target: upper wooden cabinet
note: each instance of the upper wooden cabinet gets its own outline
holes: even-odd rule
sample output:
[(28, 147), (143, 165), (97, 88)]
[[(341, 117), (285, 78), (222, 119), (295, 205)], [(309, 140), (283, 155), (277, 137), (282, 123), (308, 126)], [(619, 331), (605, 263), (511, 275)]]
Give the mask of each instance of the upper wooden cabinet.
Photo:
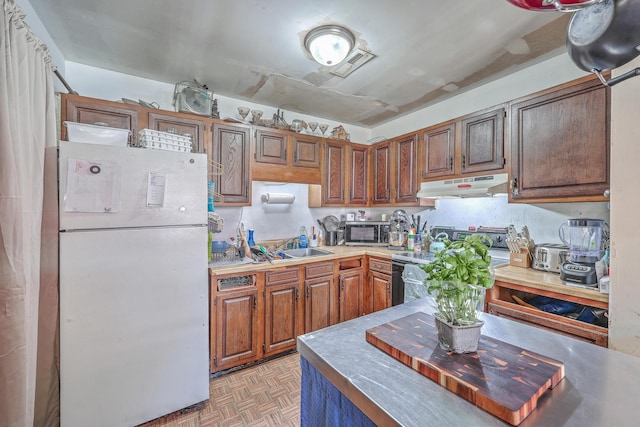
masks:
[(322, 138), (309, 135), (298, 134), (280, 130), (256, 127), (255, 132), (255, 141), (251, 164), (252, 180), (261, 181), (293, 182), (298, 183), (321, 184), (321, 154)]
[(566, 201), (568, 197), (577, 200), (604, 200), (603, 193), (609, 186), (610, 142), (610, 89), (602, 84), (595, 78), (584, 78), (577, 84), (569, 84), (511, 103), (511, 187), (510, 200), (530, 202), (537, 199), (541, 201), (559, 200)]
[(154, 112), (150, 112), (148, 116), (148, 128), (159, 131), (173, 133), (180, 135), (190, 135), (192, 139), (192, 152), (205, 153), (205, 132), (206, 124), (204, 120)]
[(237, 125), (214, 123), (212, 131), (212, 147), (209, 151), (212, 160), (222, 165), (223, 174), (208, 178), (216, 183), (215, 190), (223, 196), (222, 205), (246, 205), (250, 203), (249, 145), (250, 137), (250, 128), (243, 125)]
[(310, 168), (319, 170), (321, 165), (321, 151), (322, 139), (311, 135), (295, 134), (292, 138), (293, 151), (292, 156), (292, 165), (295, 167)]
[(265, 163), (283, 165), (287, 165), (287, 154), (288, 134), (284, 132), (274, 131), (263, 129), (257, 129), (255, 133), (256, 137), (255, 162)]
[(417, 203), (417, 169), (418, 171), (417, 160), (418, 134), (413, 134), (393, 141), (394, 153), (395, 181), (395, 187), (394, 203)]
[(385, 141), (374, 145), (371, 149), (372, 167), (372, 171), (371, 175), (372, 179), (372, 197), (371, 201), (373, 205), (380, 204), (389, 204), (391, 201), (391, 141)]
[(349, 188), (347, 204), (352, 205), (367, 205), (368, 201), (368, 147), (357, 144), (348, 144), (348, 154), (350, 162), (349, 167)]
[[(61, 116), (64, 120), (88, 124), (103, 124), (110, 127), (130, 130), (129, 145), (137, 145), (138, 121), (139, 109), (135, 107), (120, 103), (83, 97), (75, 95), (63, 94), (61, 100)], [(67, 140), (66, 126), (61, 126), (61, 140)]]
[(324, 149), (324, 169), (323, 180), (322, 199), (323, 205), (340, 205), (345, 203), (345, 196), (344, 191), (345, 187), (346, 155), (346, 146), (343, 142), (326, 141)]
[(505, 164), (504, 153), (504, 120), (506, 113), (505, 108), (501, 107), (483, 113), (479, 113), (466, 117), (461, 120), (461, 173), (463, 174), (494, 170), (503, 168)]
[(456, 128), (455, 122), (443, 125), (439, 125), (426, 129), (423, 133), (422, 149), (420, 158), (421, 166), (421, 178), (425, 179), (450, 175), (454, 175), (455, 140)]

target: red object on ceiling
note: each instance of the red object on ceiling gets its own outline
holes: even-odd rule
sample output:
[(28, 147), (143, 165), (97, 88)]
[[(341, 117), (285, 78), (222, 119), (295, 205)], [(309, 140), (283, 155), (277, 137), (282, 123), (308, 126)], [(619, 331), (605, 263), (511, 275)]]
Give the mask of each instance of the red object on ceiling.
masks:
[(591, 6), (598, 3), (603, 0), (559, 0), (555, 1), (543, 0), (506, 0), (509, 2), (524, 9), (538, 11), (574, 11), (584, 7)]

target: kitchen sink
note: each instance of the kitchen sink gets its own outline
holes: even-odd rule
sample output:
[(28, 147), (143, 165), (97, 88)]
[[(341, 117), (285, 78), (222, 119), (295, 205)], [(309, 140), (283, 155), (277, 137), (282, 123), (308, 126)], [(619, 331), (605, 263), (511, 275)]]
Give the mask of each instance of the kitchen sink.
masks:
[(334, 253), (327, 250), (315, 248), (302, 248), (300, 249), (292, 249), (283, 251), (285, 258), (289, 259), (294, 258), (311, 257), (315, 256), (330, 255)]

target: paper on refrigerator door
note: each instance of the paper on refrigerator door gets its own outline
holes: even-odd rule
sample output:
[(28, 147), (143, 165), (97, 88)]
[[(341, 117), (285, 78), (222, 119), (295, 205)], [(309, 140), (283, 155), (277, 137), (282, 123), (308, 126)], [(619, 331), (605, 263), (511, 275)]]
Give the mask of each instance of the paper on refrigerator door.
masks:
[(166, 173), (162, 172), (154, 172), (150, 171), (148, 174), (147, 195), (147, 207), (161, 207), (164, 205), (164, 201), (166, 184)]
[(120, 195), (121, 171), (120, 164), (114, 161), (68, 159), (67, 184), (65, 199), (65, 212), (74, 212), (113, 213), (120, 211), (121, 204)]

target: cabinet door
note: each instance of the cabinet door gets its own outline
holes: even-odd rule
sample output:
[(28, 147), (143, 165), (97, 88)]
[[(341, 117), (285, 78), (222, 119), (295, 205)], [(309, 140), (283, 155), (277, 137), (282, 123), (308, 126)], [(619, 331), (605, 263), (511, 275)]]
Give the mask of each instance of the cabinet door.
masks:
[(340, 143), (330, 142), (326, 142), (325, 149), (324, 175), (323, 196), (323, 204), (345, 204), (344, 192), (345, 182), (345, 145)]
[(372, 204), (387, 204), (391, 202), (390, 187), (391, 189), (391, 174), (390, 170), (391, 166), (391, 147), (390, 142), (384, 142), (375, 145), (372, 150), (373, 166), (373, 187)]
[(293, 154), (292, 165), (295, 167), (299, 167), (319, 169), (321, 164), (320, 149), (322, 141), (321, 138), (307, 135), (295, 135), (293, 138)]
[(368, 201), (367, 182), (368, 161), (367, 160), (367, 147), (353, 144), (349, 145), (350, 159), (349, 182), (349, 195), (348, 204), (357, 205), (366, 205)]
[(202, 120), (173, 116), (154, 112), (149, 113), (148, 125), (150, 129), (165, 132), (174, 133), (180, 135), (190, 135), (192, 139), (192, 152), (196, 152), (205, 153), (205, 122)]
[(318, 278), (305, 280), (305, 334), (331, 325), (331, 287), (334, 285), (333, 276), (327, 276)]
[(342, 322), (347, 321), (360, 316), (363, 312), (362, 307), (363, 279), (363, 273), (362, 269), (355, 269), (347, 271), (341, 272), (339, 276), (338, 298), (339, 300), (339, 321)]
[(394, 141), (395, 151), (396, 182), (395, 183), (395, 203), (408, 203), (417, 202), (417, 164), (416, 160), (417, 156), (418, 135), (414, 135)]
[(590, 196), (601, 196), (609, 186), (610, 142), (610, 88), (602, 85), (597, 78), (580, 84), (564, 88), (513, 104), (511, 108), (511, 151), (512, 199), (556, 198)]
[(216, 321), (217, 325), (216, 345), (214, 363), (216, 370), (251, 361), (258, 357), (259, 341), (257, 307), (257, 290), (253, 289), (243, 292), (219, 293), (215, 302), (217, 315)]
[(392, 280), (391, 276), (377, 272), (371, 272), (370, 285), (372, 292), (372, 311), (374, 312), (391, 307), (391, 286)]
[(249, 190), (249, 128), (236, 125), (230, 125), (214, 123), (213, 128), (212, 146), (211, 155), (213, 160), (221, 164), (223, 168), (223, 173), (215, 177), (216, 191), (223, 196), (222, 205), (241, 205), (250, 203)]
[(283, 351), (296, 348), (296, 340), (298, 333), (298, 319), (299, 283), (296, 281), (272, 286), (267, 285), (265, 288), (265, 340), (264, 345), (265, 355), (275, 354)]
[(421, 177), (426, 178), (453, 175), (454, 171), (455, 141), (455, 123), (429, 129), (423, 133), (423, 156), (421, 159)]
[[(66, 111), (66, 120), (81, 123), (90, 124), (103, 123), (110, 127), (130, 130), (129, 145), (136, 145), (138, 128), (138, 110), (133, 108), (129, 108), (124, 105), (120, 106), (113, 103), (83, 98), (77, 98), (73, 96), (67, 96), (62, 99), (64, 99)], [(62, 126), (62, 140), (67, 140), (66, 127)]]
[(287, 134), (278, 132), (258, 129), (256, 132), (256, 145), (255, 158), (256, 162), (285, 165), (287, 164)]
[(504, 168), (504, 144), (503, 140), (504, 132), (504, 120), (505, 112), (504, 108), (500, 108), (484, 113), (475, 115), (462, 120), (462, 146), (461, 171), (463, 174), (500, 169)]

